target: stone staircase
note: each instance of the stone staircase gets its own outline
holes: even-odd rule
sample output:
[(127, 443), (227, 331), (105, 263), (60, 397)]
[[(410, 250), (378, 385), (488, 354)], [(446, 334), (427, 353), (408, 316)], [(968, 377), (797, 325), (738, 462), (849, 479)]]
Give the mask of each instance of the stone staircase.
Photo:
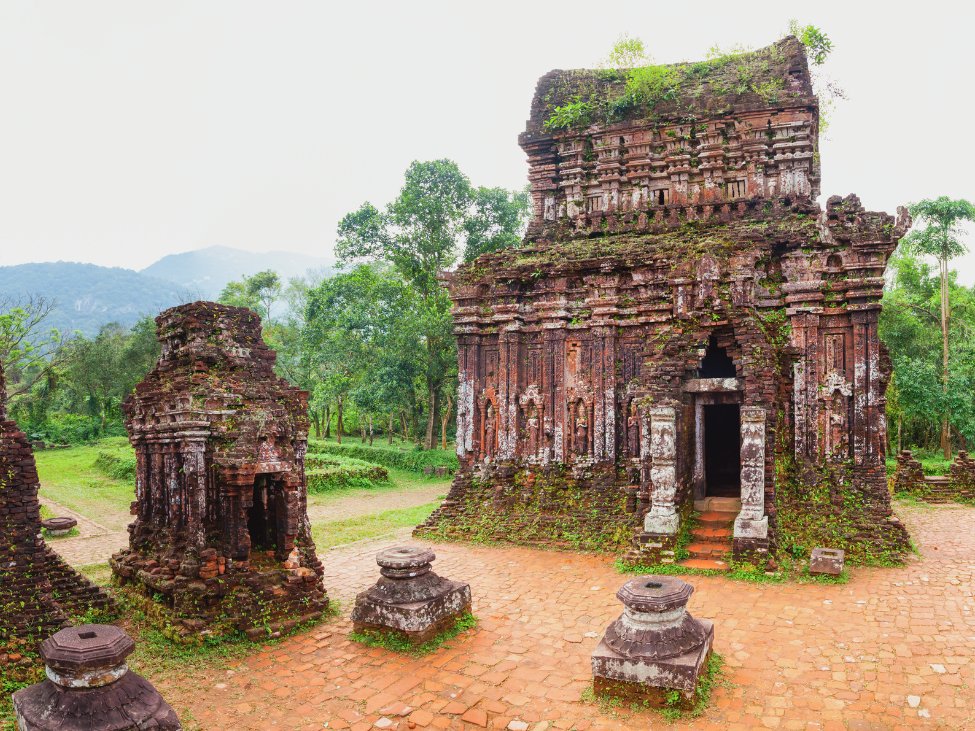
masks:
[(696, 525), (691, 531), (693, 539), (685, 548), (691, 556), (677, 564), (691, 568), (724, 571), (730, 571), (731, 567), (733, 530), (734, 521), (741, 509), (740, 499), (713, 497), (695, 502), (695, 511), (700, 513)]
[(954, 501), (955, 497), (955, 490), (950, 486), (950, 476), (925, 476), (923, 486), (926, 490), (922, 500), (929, 503), (940, 504)]

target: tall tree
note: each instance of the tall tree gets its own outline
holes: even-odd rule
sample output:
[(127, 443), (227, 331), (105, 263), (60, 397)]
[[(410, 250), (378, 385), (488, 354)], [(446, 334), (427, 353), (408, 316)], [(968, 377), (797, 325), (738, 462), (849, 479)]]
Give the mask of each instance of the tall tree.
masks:
[(475, 193), (468, 180), (452, 160), (437, 160), (423, 163), (414, 161), (407, 170), (405, 183), (396, 199), (381, 212), (369, 203), (343, 218), (338, 227), (338, 240), (335, 251), (342, 263), (364, 258), (389, 262), (419, 295), (418, 312), (425, 356), (425, 375), (428, 404), (424, 447), (432, 450), (441, 391), (455, 364), (455, 344), (451, 335), (449, 300), (437, 281), (437, 273), (453, 265)]
[(532, 200), (530, 194), (530, 186), (526, 186), (522, 191), (509, 191), (502, 188), (490, 188), (480, 187), (476, 190), (472, 212), (467, 216), (463, 224), (465, 235), (464, 262), (472, 261), (482, 254), (500, 249), (517, 247), (521, 242), (525, 222), (532, 212)]
[(305, 349), (322, 374), (322, 385), (316, 392), (317, 399), (335, 403), (340, 414), (350, 400), (357, 407), (361, 416), (387, 414), (402, 408), (412, 408), (415, 402), (414, 383), (423, 372), (422, 332), (416, 318), (418, 310), (418, 294), (387, 266), (364, 264), (325, 280), (309, 293), (304, 333)]
[(271, 308), (273, 304), (280, 296), (282, 288), (282, 283), (277, 273), (272, 270), (266, 270), (246, 278), (247, 294), (261, 303), (265, 320), (271, 320)]
[[(960, 237), (967, 233), (959, 227), (960, 222), (975, 220), (975, 205), (963, 199), (954, 200), (944, 196), (934, 200), (926, 199), (909, 206), (909, 211), (916, 221), (925, 224), (923, 228), (915, 228), (904, 240), (908, 250), (914, 253), (934, 257), (938, 263), (940, 275), (939, 311), (937, 316), (928, 309), (915, 304), (911, 306), (931, 316), (940, 325), (942, 345), (941, 382), (944, 401), (948, 402), (950, 372), (949, 361), (949, 335), (951, 328), (952, 308), (949, 304), (949, 275), (948, 264), (954, 258), (966, 252), (967, 248)], [(950, 413), (946, 410), (942, 417), (941, 448), (945, 459), (950, 459), (951, 449), (949, 426)]]
[(36, 384), (47, 378), (64, 363), (66, 356), (65, 346), (70, 339), (55, 328), (46, 328), (43, 323), (58, 306), (56, 300), (50, 300), (41, 296), (28, 294), (23, 296), (0, 295), (0, 358), (6, 373), (6, 387), (11, 397), (26, 393)]

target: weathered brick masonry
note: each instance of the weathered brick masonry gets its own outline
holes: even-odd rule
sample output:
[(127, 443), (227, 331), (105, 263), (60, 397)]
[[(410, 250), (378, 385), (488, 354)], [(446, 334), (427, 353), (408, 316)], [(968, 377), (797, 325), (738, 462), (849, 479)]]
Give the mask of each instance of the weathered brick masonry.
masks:
[[(580, 97), (611, 102), (621, 81), (607, 73), (553, 71), (540, 79), (521, 146), (528, 154), (535, 213), (522, 248), (491, 253), (442, 277), (452, 299), (459, 353), (458, 452), (462, 467), (446, 500), (417, 533), (631, 550), (630, 557), (654, 561), (673, 544), (695, 501), (735, 496), (734, 549), (735, 557), (761, 561), (775, 541), (780, 490), (790, 480), (795, 507), (843, 521), (842, 540), (895, 554), (907, 548), (907, 532), (891, 512), (884, 468), (885, 394), (891, 367), (876, 330), (887, 259), (911, 223), (903, 208), (896, 217), (864, 210), (856, 196), (831, 197), (824, 210), (812, 200), (819, 194), (818, 109), (801, 44), (789, 38), (727, 66), (695, 76), (700, 65), (687, 65), (676, 99), (629, 111), (622, 120), (550, 132), (543, 127), (555, 107)], [(752, 64), (753, 90), (740, 95), (713, 91), (738, 64)], [(829, 491), (825, 506), (803, 501), (826, 484)], [(780, 90), (774, 98), (756, 91), (765, 82)]]
[(70, 616), (83, 614), (90, 608), (106, 608), (110, 601), (103, 591), (75, 572), (46, 543), (41, 534), (40, 504), (38, 500), (39, 480), (35, 461), (26, 435), (20, 431), (15, 421), (7, 419), (5, 381), (2, 364), (0, 364), (0, 578), (0, 642), (14, 636), (38, 642), (70, 624)]
[(183, 635), (223, 622), (259, 634), (264, 625), (292, 624), (317, 615), (329, 604), (321, 580), (323, 570), (311, 538), (304, 469), (308, 427), (306, 394), (272, 373), (276, 354), (262, 342), (260, 318), (248, 309), (199, 302), (169, 309), (156, 318), (162, 353), (157, 365), (123, 404), (127, 427), (137, 458), (135, 520), (130, 526), (130, 548), (113, 557), (111, 564), (116, 577), (163, 596), (165, 608), (173, 621), (180, 620)]

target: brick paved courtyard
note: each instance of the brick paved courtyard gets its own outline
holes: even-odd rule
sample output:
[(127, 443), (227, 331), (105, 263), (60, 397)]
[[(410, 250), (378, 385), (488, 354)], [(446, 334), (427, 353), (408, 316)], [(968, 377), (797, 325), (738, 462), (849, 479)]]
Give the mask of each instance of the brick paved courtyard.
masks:
[(257, 654), (231, 672), (200, 687), (198, 678), (188, 677), (177, 687), (162, 682), (159, 687), (185, 718), (187, 710), (204, 729), (366, 729), (377, 728), (583, 730), (592, 727), (734, 729), (765, 728), (869, 731), (915, 728), (975, 728), (972, 655), (975, 648), (972, 583), (975, 561), (974, 508), (955, 506), (899, 506), (923, 555), (901, 568), (854, 569), (847, 585), (741, 583), (718, 577), (691, 577), (696, 589), (688, 610), (716, 622), (716, 648), (727, 660), (730, 688), (717, 690), (711, 709), (699, 719), (672, 724), (657, 713), (605, 708), (581, 698), (590, 681), (589, 656), (605, 626), (622, 611), (614, 592), (624, 580), (608, 557), (523, 549), (436, 544), (436, 570), (444, 576), (471, 581), (479, 627), (452, 642), (452, 647), (419, 660), (348, 641), (348, 615), (354, 595), (376, 579), (375, 552), (391, 541), (375, 542), (327, 553), (326, 586), (342, 605), (341, 617)]

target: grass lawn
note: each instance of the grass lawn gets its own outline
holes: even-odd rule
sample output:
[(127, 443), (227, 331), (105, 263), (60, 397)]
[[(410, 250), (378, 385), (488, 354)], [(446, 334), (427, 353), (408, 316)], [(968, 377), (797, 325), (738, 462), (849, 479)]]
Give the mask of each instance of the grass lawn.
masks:
[(105, 440), (100, 444), (76, 446), (69, 449), (35, 451), (41, 488), (39, 493), (113, 530), (125, 528), (132, 519), (129, 513), (130, 503), (135, 499), (134, 481), (117, 479), (107, 476), (93, 466), (99, 450), (110, 446), (114, 448), (116, 442), (125, 443), (124, 437)]
[[(69, 449), (40, 451), (35, 454), (41, 483), (41, 494), (111, 529), (124, 529), (132, 519), (128, 509), (134, 498), (134, 480), (111, 478), (94, 466), (100, 452), (123, 452), (131, 449), (124, 438), (104, 439), (98, 444), (76, 446)], [(361, 496), (388, 495), (380, 504), (387, 510), (384, 517), (371, 516), (329, 523), (324, 535), (344, 537), (340, 540), (330, 538), (318, 546), (323, 548), (389, 532), (397, 528), (420, 523), (433, 508), (433, 504), (421, 515), (421, 508), (415, 507), (397, 510), (395, 494), (405, 491), (427, 489), (440, 484), (444, 494), (449, 490), (450, 478), (440, 478), (389, 467), (390, 482), (368, 487), (349, 487), (337, 488), (308, 496), (310, 506), (325, 506), (334, 501)], [(323, 532), (324, 525), (315, 529)]]
[(379, 537), (405, 527), (414, 527), (425, 520), (440, 503), (434, 502), (404, 509), (392, 510), (342, 520), (323, 522), (313, 525), (312, 532), (317, 550), (321, 552), (336, 546), (360, 540)]

